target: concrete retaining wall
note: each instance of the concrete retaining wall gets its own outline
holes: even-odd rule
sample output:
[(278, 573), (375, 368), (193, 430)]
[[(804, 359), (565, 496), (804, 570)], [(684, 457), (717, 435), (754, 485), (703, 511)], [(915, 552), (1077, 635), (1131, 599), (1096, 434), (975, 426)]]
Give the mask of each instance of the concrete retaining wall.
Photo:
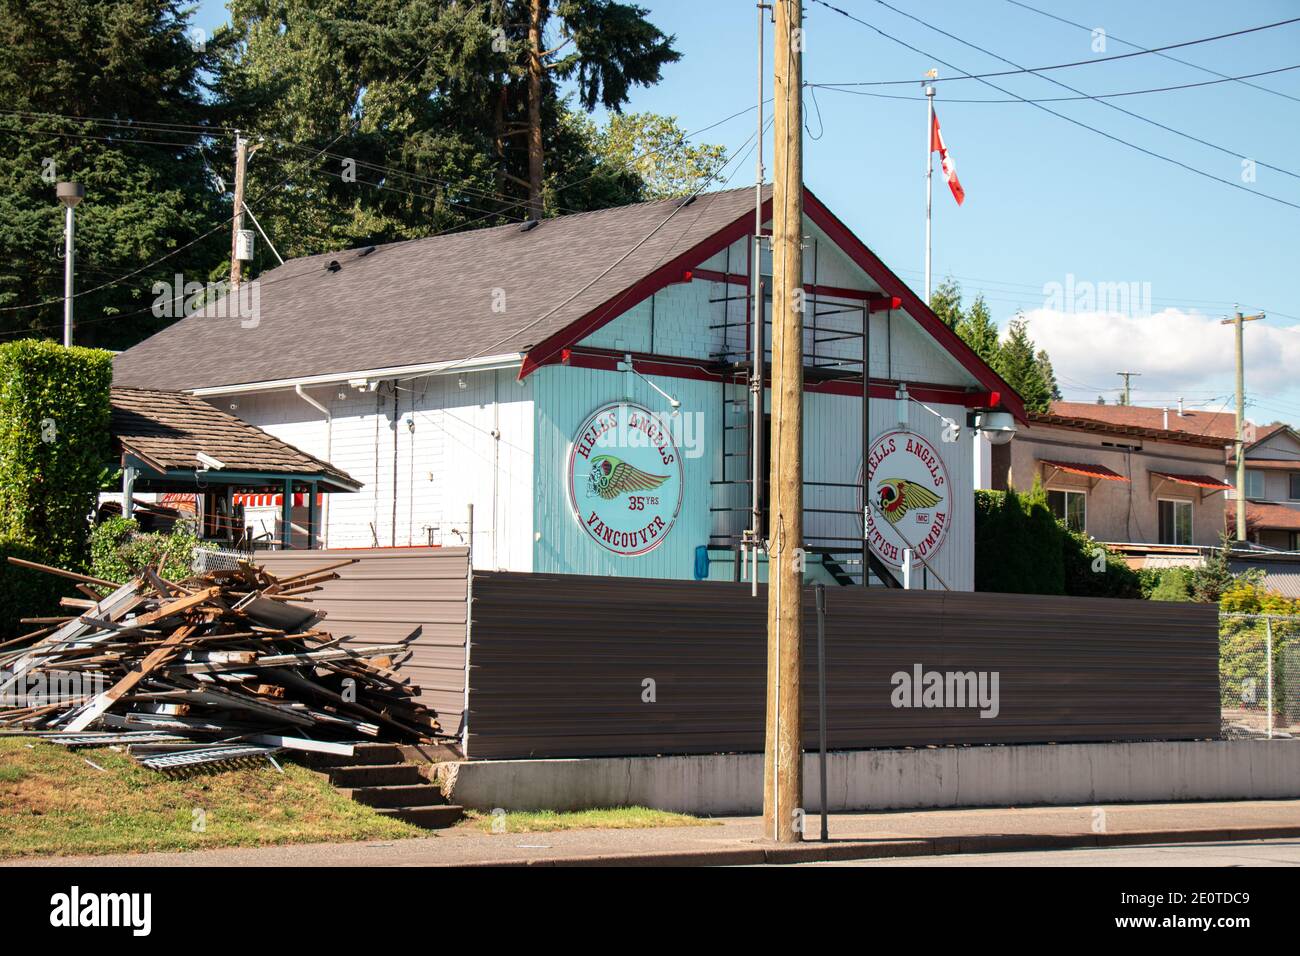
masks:
[[(1213, 741), (1040, 745), (834, 752), (828, 755), (828, 800), (831, 812), (884, 809), (1300, 798), (1300, 740)], [(755, 814), (761, 812), (762, 754), (478, 761), (439, 765), (439, 778), (454, 803), (479, 809), (539, 809), (566, 810), (631, 805), (706, 815)], [(819, 808), (817, 754), (805, 757), (805, 806), (811, 811)]]

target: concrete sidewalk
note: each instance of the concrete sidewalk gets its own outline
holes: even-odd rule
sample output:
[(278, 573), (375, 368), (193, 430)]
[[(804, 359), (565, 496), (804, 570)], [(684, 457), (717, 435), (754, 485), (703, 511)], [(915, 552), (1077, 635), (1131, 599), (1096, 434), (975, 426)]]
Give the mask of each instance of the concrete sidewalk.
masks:
[[(277, 847), (0, 861), (0, 865), (112, 866), (414, 866), (511, 865), (713, 865), (805, 862), (1078, 847), (1094, 847), (1300, 837), (1300, 800), (1266, 801), (918, 811), (831, 815), (831, 841), (779, 847), (763, 841), (759, 817), (723, 818), (708, 826), (615, 830), (586, 830), (517, 834), (489, 834), (469, 825), (442, 831), (426, 838), (388, 843), (316, 844)], [(819, 834), (820, 819), (808, 817), (808, 832)]]

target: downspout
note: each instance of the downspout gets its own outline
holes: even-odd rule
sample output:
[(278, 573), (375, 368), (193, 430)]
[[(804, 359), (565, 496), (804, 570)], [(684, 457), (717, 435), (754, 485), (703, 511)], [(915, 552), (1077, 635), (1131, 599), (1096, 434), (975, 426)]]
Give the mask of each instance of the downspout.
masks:
[[(332, 414), (328, 407), (306, 393), (301, 384), (295, 384), (294, 389), (295, 394), (305, 402), (320, 412), (324, 417), (327, 428), (327, 435), (325, 457), (325, 461), (332, 466)], [(330, 496), (326, 495), (322, 510), (320, 523), (322, 544), (322, 549), (328, 549)]]

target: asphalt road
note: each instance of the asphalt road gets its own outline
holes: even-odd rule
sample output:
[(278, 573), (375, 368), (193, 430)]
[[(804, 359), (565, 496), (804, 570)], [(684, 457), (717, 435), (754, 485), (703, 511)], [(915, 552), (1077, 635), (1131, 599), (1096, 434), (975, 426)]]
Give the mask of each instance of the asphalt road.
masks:
[(1181, 844), (1087, 849), (1074, 849), (953, 855), (804, 864), (810, 866), (861, 867), (978, 867), (982, 866), (1057, 867), (1270, 867), (1284, 866), (1300, 867), (1300, 839), (1280, 839), (1227, 843)]

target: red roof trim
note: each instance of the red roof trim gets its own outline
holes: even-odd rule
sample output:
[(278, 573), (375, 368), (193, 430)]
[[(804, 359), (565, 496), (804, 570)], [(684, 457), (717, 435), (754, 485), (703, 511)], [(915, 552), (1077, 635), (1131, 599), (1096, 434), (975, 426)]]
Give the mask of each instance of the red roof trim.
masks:
[[(749, 233), (753, 220), (752, 208), (727, 226), (714, 233), (603, 303), (579, 319), (530, 348), (522, 362), (518, 377), (521, 381), (538, 368), (554, 359), (559, 351), (578, 342), (666, 286), (683, 280), (684, 271), (707, 259)], [(771, 202), (770, 197), (763, 205), (763, 217), (770, 215)]]
[(1090, 478), (1126, 482), (1130, 481), (1125, 477), (1104, 466), (1095, 464), (1068, 462), (1040, 459), (1041, 464), (1050, 466), (1065, 472)]
[(951, 354), (987, 391), (1001, 393), (1003, 406), (1020, 422), (1027, 423), (1023, 401), (1013, 388), (995, 372), (850, 230), (805, 186), (804, 201), (806, 214), (886, 292), (902, 301), (904, 311), (915, 320)]
[[(803, 195), (805, 213), (865, 272), (890, 296), (899, 300), (904, 311), (942, 346), (989, 392), (999, 393), (1004, 407), (1020, 422), (1027, 423), (1023, 401), (1014, 390), (995, 372), (951, 329), (805, 186)], [(533, 346), (524, 357), (518, 377), (524, 379), (539, 367), (553, 361), (561, 350), (581, 340), (662, 288), (681, 280), (684, 270), (694, 267), (749, 233), (753, 220), (750, 211), (652, 272), (568, 326)], [(771, 198), (763, 203), (762, 218), (771, 217)]]
[(1179, 483), (1208, 489), (1221, 490), (1231, 490), (1234, 486), (1223, 481), (1207, 475), (1183, 474), (1170, 473), (1152, 470), (1152, 475)]

